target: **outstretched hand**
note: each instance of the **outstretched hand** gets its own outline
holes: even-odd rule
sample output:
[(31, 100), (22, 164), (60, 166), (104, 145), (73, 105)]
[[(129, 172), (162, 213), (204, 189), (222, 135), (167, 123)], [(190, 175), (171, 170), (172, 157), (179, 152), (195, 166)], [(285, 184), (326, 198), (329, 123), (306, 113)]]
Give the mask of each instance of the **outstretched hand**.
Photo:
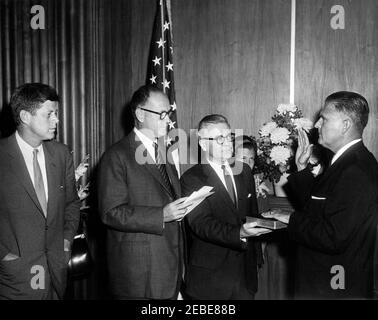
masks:
[(257, 227), (257, 223), (255, 222), (245, 222), (241, 227), (240, 232), (240, 236), (241, 238), (252, 237), (250, 236), (255, 237), (260, 236), (260, 235), (272, 232), (272, 230), (264, 228)]
[(309, 162), (312, 152), (313, 145), (309, 143), (309, 140), (306, 133), (305, 133), (303, 129), (298, 129), (298, 148), (296, 152), (295, 159), (298, 170), (299, 171), (300, 171), (306, 168)]

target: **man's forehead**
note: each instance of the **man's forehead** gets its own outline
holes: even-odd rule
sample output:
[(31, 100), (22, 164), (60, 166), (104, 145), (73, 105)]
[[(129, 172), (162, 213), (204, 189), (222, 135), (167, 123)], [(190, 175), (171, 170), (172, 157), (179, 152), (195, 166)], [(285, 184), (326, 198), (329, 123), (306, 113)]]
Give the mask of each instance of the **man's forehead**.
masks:
[(161, 111), (168, 111), (170, 107), (168, 98), (164, 94), (157, 92), (151, 92), (149, 97), (147, 101), (148, 108), (154, 111), (160, 112)]
[(333, 103), (328, 103), (326, 104), (325, 104), (323, 108), (322, 108), (320, 112), (320, 116), (328, 116), (339, 115), (343, 112), (338, 111)]
[(56, 101), (53, 101), (47, 100), (39, 106), (42, 106), (40, 107), (50, 111), (56, 111), (58, 109), (59, 105), (60, 104)]
[(200, 130), (199, 134), (202, 136), (210, 136), (214, 137), (216, 136), (228, 134), (231, 130), (226, 123), (217, 123), (215, 124), (209, 124)]

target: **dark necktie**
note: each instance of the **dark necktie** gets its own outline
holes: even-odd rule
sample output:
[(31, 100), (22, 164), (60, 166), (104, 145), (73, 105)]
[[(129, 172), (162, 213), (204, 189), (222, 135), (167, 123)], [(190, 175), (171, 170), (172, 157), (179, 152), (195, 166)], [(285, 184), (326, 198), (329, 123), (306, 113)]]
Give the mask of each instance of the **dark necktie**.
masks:
[(233, 185), (231, 176), (230, 176), (226, 170), (226, 169), (225, 165), (221, 165), (224, 177), (226, 184), (227, 190), (230, 196), (230, 197), (234, 204), (236, 203), (235, 198), (235, 191)]
[(34, 180), (34, 186), (37, 196), (38, 199), (42, 209), (45, 216), (47, 216), (47, 203), (44, 184), (41, 169), (39, 165), (37, 156), (38, 154), (38, 149), (34, 149), (33, 152), (33, 160)]
[(173, 189), (168, 175), (166, 169), (166, 167), (161, 158), (158, 145), (157, 143), (154, 143), (156, 165), (163, 179), (163, 181), (165, 185), (169, 191), (171, 197), (175, 199), (176, 197), (174, 189)]

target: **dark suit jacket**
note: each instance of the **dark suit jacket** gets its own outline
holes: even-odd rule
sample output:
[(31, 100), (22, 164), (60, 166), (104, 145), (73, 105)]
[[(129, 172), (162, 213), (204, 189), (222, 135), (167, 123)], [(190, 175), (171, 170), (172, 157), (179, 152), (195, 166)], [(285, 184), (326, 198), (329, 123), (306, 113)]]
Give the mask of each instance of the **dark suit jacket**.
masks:
[[(66, 146), (55, 141), (43, 142), (45, 156), (48, 185), (48, 198), (47, 219), (44, 215), (38, 200), (23, 157), (14, 135), (6, 139), (0, 140), (0, 260), (2, 260), (9, 252), (17, 255), (21, 258), (11, 261), (0, 261), (0, 297), (4, 299), (40, 299), (45, 297), (51, 278), (54, 288), (62, 299), (66, 285), (67, 260), (64, 251), (64, 238), (72, 242), (78, 226), (80, 205), (75, 186), (73, 162), (70, 152)], [(32, 278), (37, 275), (32, 270), (32, 266), (42, 266), (45, 271), (46, 280), (45, 284), (46, 290), (33, 290), (31, 283)]]
[[(238, 210), (234, 205), (222, 182), (209, 164), (198, 164), (185, 172), (181, 179), (183, 194), (187, 196), (204, 186), (212, 186), (215, 192), (189, 213), (186, 217), (192, 236), (192, 243), (189, 252), (189, 263), (186, 276), (187, 294), (196, 299), (229, 299), (235, 285), (240, 279), (251, 293), (257, 292), (257, 271), (256, 256), (257, 246), (261, 250), (250, 237), (247, 243), (240, 241), (240, 227), (245, 221), (246, 216), (257, 216), (258, 212), (253, 177), (248, 166), (243, 163), (243, 173), (234, 176), (238, 199)], [(246, 271), (241, 275), (242, 263)]]
[[(365, 147), (361, 141), (351, 147), (331, 166), (321, 175), (314, 179), (308, 169), (302, 171), (289, 177), (289, 183), (292, 189), (297, 191), (301, 200), (303, 209), (294, 213), (290, 219), (288, 230), (292, 238), (299, 243), (295, 274), (296, 278), (296, 298), (365, 298), (370, 296), (373, 286), (373, 253), (378, 214), (378, 165), (376, 159)], [(336, 273), (331, 273), (331, 268), (338, 265), (345, 269), (345, 290), (333, 290), (330, 283)]]
[[(180, 223), (176, 222), (163, 223), (163, 207), (174, 200), (170, 195), (165, 186), (159, 171), (142, 143), (133, 130), (129, 135), (111, 147), (103, 156), (100, 165), (98, 187), (99, 185), (99, 208), (103, 223), (108, 227), (107, 238), (107, 255), (111, 292), (118, 297), (165, 299), (173, 298), (177, 294), (178, 284), (181, 278), (182, 254), (183, 243)], [(166, 164), (167, 171), (177, 196), (180, 196), (180, 187), (177, 175), (173, 165)], [(146, 155), (150, 164), (137, 164), (136, 157), (137, 153)]]

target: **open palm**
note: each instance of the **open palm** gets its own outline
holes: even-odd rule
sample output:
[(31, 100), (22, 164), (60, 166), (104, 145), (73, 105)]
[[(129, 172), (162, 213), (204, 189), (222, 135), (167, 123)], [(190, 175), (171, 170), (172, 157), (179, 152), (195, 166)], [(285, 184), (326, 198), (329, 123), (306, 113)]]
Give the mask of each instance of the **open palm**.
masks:
[(303, 129), (298, 129), (298, 148), (296, 152), (295, 159), (298, 170), (299, 171), (300, 171), (306, 168), (311, 156), (312, 152), (313, 145), (309, 143), (309, 140), (306, 133), (305, 133)]

